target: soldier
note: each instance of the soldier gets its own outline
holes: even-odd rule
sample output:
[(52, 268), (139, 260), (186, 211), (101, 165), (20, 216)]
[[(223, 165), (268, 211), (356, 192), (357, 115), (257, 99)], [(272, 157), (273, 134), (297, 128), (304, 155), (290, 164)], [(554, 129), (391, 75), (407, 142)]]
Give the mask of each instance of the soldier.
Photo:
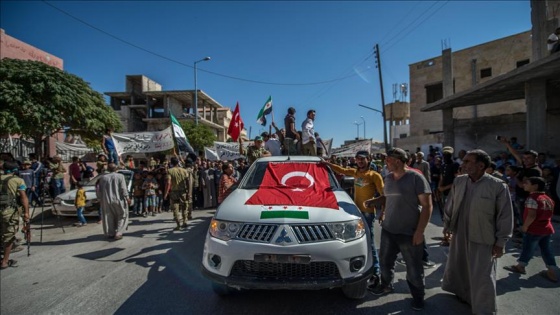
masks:
[(4, 255), (1, 262), (0, 269), (4, 269), (17, 266), (17, 261), (9, 258), (16, 236), (19, 223), (17, 197), (20, 201), (23, 207), (25, 224), (29, 223), (29, 207), (26, 192), (26, 186), (24, 180), (13, 174), (18, 168), (17, 162), (7, 161), (3, 163), (4, 174), (0, 176), (0, 203), (2, 244), (4, 251)]
[(170, 169), (168, 170), (167, 183), (168, 188), (164, 194), (164, 199), (170, 198), (170, 207), (173, 211), (175, 221), (177, 225), (174, 230), (178, 231), (187, 227), (189, 203), (192, 197), (193, 175), (185, 169), (178, 166), (179, 163), (177, 157), (172, 157), (170, 161)]

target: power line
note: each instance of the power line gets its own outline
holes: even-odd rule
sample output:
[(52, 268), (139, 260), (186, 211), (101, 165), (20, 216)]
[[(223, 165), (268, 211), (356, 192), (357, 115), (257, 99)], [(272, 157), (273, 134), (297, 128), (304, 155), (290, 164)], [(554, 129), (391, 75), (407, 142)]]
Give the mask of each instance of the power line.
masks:
[[(428, 16), (418, 24), (414, 27), (417, 28), (425, 22), (429, 20), (432, 16), (444, 7), (449, 1), (450, 0), (446, 1), (438, 8), (434, 11)], [(408, 32), (402, 37), (391, 45), (389, 47), (385, 48), (383, 52), (386, 52), (413, 32)], [(425, 11), (426, 12), (434, 6), (435, 4)], [(415, 21), (418, 20), (417, 18)], [(391, 40), (387, 43), (388, 44)], [(404, 28), (403, 31), (405, 30)], [(420, 14), (421, 17), (424, 13), (421, 16)]]
[[(137, 45), (121, 38), (95, 26), (73, 15), (46, 1), (41, 1), (56, 10), (81, 23), (106, 35), (118, 41), (147, 53), (171, 62), (193, 69), (193, 66), (165, 56)], [(305, 83), (285, 83), (261, 81), (237, 77), (223, 74), (199, 68), (196, 69), (200, 71), (218, 76), (235, 80), (259, 84), (285, 86), (304, 86), (319, 85), (338, 82), (347, 79), (356, 75), (354, 74), (324, 81)]]
[(386, 33), (384, 37), (380, 40), (379, 41), (380, 45), (384, 45), (383, 41), (392, 33), (397, 29), (397, 26), (401, 24), (410, 14), (418, 5), (421, 2), (417, 1), (414, 6), (392, 27), (390, 31)]

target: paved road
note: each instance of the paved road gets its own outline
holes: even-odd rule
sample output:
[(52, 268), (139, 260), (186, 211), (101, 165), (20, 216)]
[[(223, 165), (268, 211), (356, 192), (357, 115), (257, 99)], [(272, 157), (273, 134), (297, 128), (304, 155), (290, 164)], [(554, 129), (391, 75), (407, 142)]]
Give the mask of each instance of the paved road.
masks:
[[(360, 301), (352, 301), (344, 298), (340, 290), (302, 291), (244, 291), (225, 298), (214, 295), (209, 281), (200, 275), (203, 242), (213, 210), (195, 211), (195, 218), (186, 231), (173, 232), (172, 214), (168, 213), (148, 218), (132, 218), (130, 227), (122, 241), (108, 241), (102, 234), (102, 229), (93, 218), (88, 219), (90, 223), (86, 227), (78, 228), (70, 225), (76, 220), (62, 217), (63, 231), (54, 217), (46, 218), (43, 227), (43, 242), (39, 244), (40, 236), (40, 219), (33, 224), (33, 239), (30, 258), (25, 251), (12, 254), (19, 262), (19, 268), (9, 268), (0, 272), (0, 311), (2, 315), (19, 314), (271, 314), (413, 314), (409, 306), (410, 300), (403, 266), (397, 265), (395, 293), (382, 297), (370, 295)], [(527, 275), (513, 275), (502, 269), (504, 265), (514, 263), (520, 251), (510, 246), (507, 255), (499, 262), (498, 279), (499, 310), (501, 314), (557, 314), (560, 307), (560, 285), (549, 282), (537, 274), (544, 266), (539, 256), (530, 263)], [(423, 314), (470, 314), (470, 308), (439, 288), (447, 250), (432, 239), (441, 233), (438, 215), (435, 214), (426, 232), (431, 259), (438, 263), (435, 268), (426, 270), (426, 308)], [(560, 254), (560, 238), (557, 233), (554, 239), (554, 252)], [(380, 233), (378, 224), (376, 228), (377, 239)]]

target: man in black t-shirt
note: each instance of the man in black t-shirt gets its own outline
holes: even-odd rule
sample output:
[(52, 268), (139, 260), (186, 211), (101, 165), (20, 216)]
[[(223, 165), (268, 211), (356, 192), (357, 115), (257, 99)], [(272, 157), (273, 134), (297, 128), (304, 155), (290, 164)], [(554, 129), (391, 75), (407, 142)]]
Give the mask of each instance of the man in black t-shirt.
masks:
[(297, 150), (295, 140), (300, 140), (301, 138), (295, 127), (295, 114), (296, 110), (292, 107), (289, 107), (288, 112), (284, 120), (285, 126), (285, 130), (284, 147), (288, 155), (293, 155), (297, 154)]

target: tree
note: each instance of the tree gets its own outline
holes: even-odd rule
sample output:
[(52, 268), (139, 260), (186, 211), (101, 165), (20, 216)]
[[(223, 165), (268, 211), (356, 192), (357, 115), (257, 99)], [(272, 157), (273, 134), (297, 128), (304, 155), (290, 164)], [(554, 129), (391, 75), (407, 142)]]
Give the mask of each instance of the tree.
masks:
[(193, 121), (186, 121), (182, 120), (184, 121), (180, 121), (181, 125), (187, 137), (189, 142), (195, 151), (196, 152), (200, 152), (204, 150), (204, 147), (208, 147), (213, 146), (217, 138), (212, 129), (207, 126), (200, 124), (196, 125)]
[(81, 136), (87, 144), (98, 143), (106, 128), (112, 128), (119, 131), (122, 127), (119, 117), (106, 103), (102, 95), (92, 89), (87, 82), (77, 76), (40, 62), (5, 58), (0, 61), (0, 109), (0, 135), (18, 134), (25, 138), (30, 138), (34, 140), (36, 153), (42, 156), (41, 143), (45, 138), (55, 134), (64, 128), (69, 128), (69, 133)]

